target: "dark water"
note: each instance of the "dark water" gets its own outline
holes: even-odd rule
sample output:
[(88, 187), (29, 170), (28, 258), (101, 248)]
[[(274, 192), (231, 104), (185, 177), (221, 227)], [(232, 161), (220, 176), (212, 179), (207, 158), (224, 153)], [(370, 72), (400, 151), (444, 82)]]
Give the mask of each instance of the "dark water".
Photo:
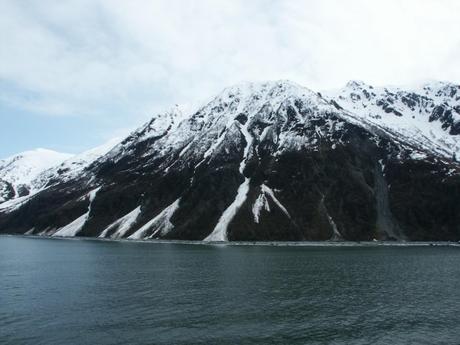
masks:
[(460, 344), (460, 249), (443, 247), (389, 247), (315, 248), (309, 247), (211, 246), (41, 239), (0, 237), (0, 343), (13, 344), (391, 344)]

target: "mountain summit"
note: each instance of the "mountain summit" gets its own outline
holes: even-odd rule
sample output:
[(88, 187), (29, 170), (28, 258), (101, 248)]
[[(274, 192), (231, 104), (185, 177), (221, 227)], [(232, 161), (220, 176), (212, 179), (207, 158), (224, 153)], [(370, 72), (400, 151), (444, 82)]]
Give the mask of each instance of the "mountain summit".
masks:
[(228, 88), (192, 114), (183, 114), (176, 108), (152, 118), (149, 122), (109, 149), (103, 150), (81, 164), (64, 163), (38, 176), (40, 187), (18, 198), (14, 195), (0, 205), (0, 232), (60, 236), (89, 236), (109, 238), (149, 239), (154, 238), (216, 241), (293, 240), (460, 240), (460, 164), (456, 161), (460, 154), (460, 85), (438, 82), (411, 89), (373, 87), (361, 82), (349, 82), (342, 90), (319, 94), (287, 80), (261, 83), (247, 83)]

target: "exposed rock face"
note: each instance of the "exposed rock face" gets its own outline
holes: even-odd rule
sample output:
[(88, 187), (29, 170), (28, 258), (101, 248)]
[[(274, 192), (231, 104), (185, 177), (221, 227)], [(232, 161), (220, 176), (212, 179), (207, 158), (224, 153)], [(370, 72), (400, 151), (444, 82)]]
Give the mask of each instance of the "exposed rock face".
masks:
[(15, 192), (14, 188), (10, 182), (3, 180), (0, 179), (0, 203), (6, 201), (10, 200), (10, 199), (14, 198), (15, 194)]
[(154, 118), (111, 150), (75, 172), (71, 167), (63, 176), (41, 177), (45, 187), (38, 192), (14, 202), (0, 204), (0, 232), (70, 236), (94, 236), (118, 238), (157, 238), (220, 241), (231, 240), (364, 240), (381, 239), (404, 240), (460, 240), (460, 165), (454, 158), (460, 150), (460, 139), (456, 131), (460, 116), (454, 109), (460, 105), (456, 86), (441, 84), (419, 93), (376, 89), (354, 81), (337, 94), (320, 95), (289, 81), (247, 84), (227, 89), (194, 114), (186, 117), (176, 110)]

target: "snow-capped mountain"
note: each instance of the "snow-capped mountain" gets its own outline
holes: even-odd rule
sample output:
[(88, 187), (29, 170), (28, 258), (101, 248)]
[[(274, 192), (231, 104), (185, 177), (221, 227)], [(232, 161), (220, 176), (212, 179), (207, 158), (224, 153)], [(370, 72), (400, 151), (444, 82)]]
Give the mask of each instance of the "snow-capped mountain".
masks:
[(118, 144), (120, 140), (116, 138), (110, 140), (102, 145), (79, 154), (75, 155), (57, 152), (45, 149), (39, 149), (18, 154), (0, 161), (0, 209), (7, 208), (21, 204), (30, 197), (54, 184), (62, 184), (79, 176), (86, 173), (85, 169), (108, 152)]
[(320, 94), (288, 81), (262, 83), (247, 83), (228, 88), (192, 114), (183, 114), (176, 108), (157, 116), (109, 150), (95, 154), (91, 163), (82, 165), (63, 163), (60, 169), (42, 175), (41, 190), (20, 203), (0, 204), (0, 231), (57, 236), (90, 236), (141, 239), (155, 238), (217, 241), (236, 240), (368, 240), (376, 239), (413, 240), (460, 240), (460, 165), (456, 159), (460, 147), (458, 86), (444, 82), (422, 86), (418, 91), (393, 88), (377, 88), (351, 81), (343, 90)]
[(101, 158), (116, 146), (121, 141), (117, 138), (114, 138), (99, 146), (79, 154), (74, 155), (61, 163), (50, 167), (39, 174), (30, 182), (35, 188), (39, 190), (56, 183), (63, 183), (75, 178), (85, 173), (85, 169), (91, 165), (95, 161)]
[(70, 158), (72, 154), (60, 153), (55, 151), (39, 148), (39, 149), (28, 151), (0, 160), (0, 203), (13, 198), (28, 195), (34, 187), (32, 181), (45, 170), (60, 163), (65, 160)]
[(460, 131), (460, 86), (443, 82), (437, 82), (423, 85), (417, 88), (403, 89), (396, 87), (373, 87), (362, 82), (352, 81), (339, 91), (326, 93), (327, 97), (335, 104), (351, 113), (361, 121), (377, 124), (394, 133), (395, 138), (403, 138), (416, 148), (420, 148), (435, 152), (440, 155), (450, 158), (460, 154), (460, 142), (458, 138)]

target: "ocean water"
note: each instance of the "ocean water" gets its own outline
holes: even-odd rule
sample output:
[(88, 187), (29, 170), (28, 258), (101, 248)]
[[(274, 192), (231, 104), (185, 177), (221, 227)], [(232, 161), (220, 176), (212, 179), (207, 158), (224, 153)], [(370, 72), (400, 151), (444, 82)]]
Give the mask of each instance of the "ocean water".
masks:
[(460, 344), (460, 247), (296, 247), (164, 244), (86, 240), (61, 240), (14, 237), (0, 237), (0, 344), (264, 344)]

